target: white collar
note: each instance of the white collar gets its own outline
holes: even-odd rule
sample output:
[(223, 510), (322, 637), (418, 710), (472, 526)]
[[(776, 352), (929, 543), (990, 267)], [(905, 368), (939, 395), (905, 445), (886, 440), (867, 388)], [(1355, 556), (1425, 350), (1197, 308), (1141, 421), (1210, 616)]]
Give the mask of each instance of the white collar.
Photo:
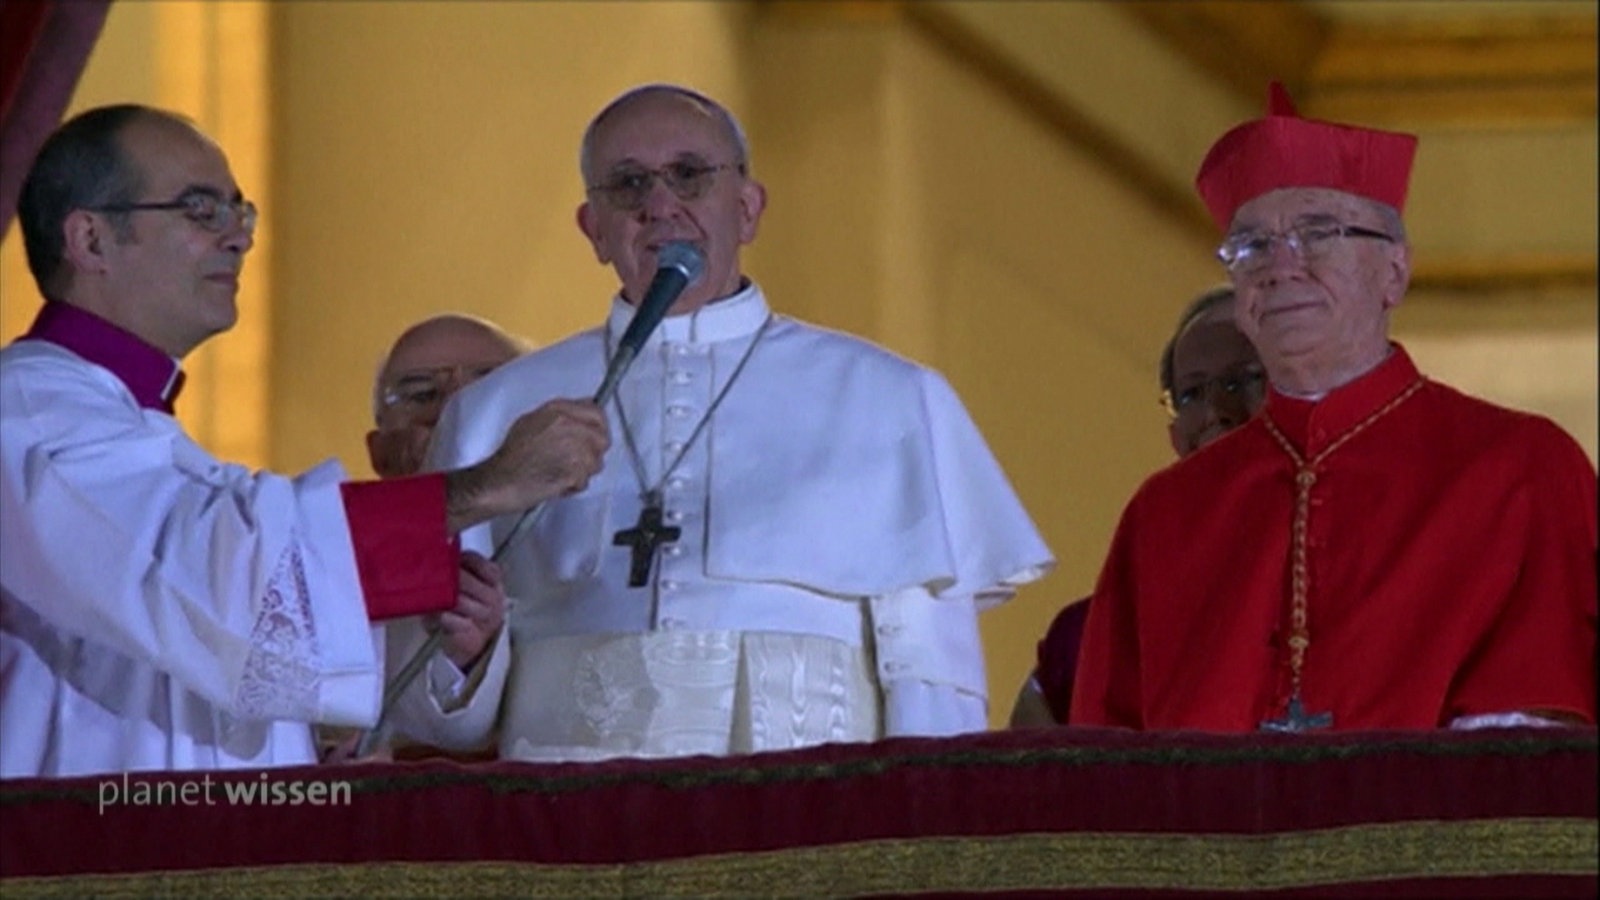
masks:
[[(691, 313), (666, 317), (645, 343), (646, 348), (660, 341), (679, 343), (709, 343), (747, 337), (754, 333), (769, 316), (770, 310), (760, 288), (750, 281), (743, 289), (728, 297), (711, 302)], [(619, 292), (613, 301), (606, 328), (613, 342), (625, 331), (636, 309), (624, 300)]]

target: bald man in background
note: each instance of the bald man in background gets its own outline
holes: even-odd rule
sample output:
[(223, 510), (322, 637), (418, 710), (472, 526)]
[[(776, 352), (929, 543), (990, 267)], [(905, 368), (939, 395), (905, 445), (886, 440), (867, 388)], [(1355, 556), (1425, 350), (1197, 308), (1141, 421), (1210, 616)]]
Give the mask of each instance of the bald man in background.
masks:
[[(365, 435), (372, 469), (382, 479), (405, 477), (420, 473), (435, 425), (448, 400), (463, 387), (532, 348), (529, 342), (484, 319), (462, 313), (446, 313), (420, 321), (402, 332), (379, 365), (373, 388), (374, 427)], [(436, 743), (436, 723), (450, 721), (459, 696), (482, 678), (487, 666), (476, 665), (501, 629), (505, 611), (504, 587), (498, 567), (477, 553), (463, 552), (459, 610), (439, 616), (439, 625), (447, 634), (442, 652), (431, 661), (427, 683), (414, 684), (397, 706), (395, 724), (403, 736), (430, 744)], [(409, 644), (390, 638), (388, 660), (390, 676), (404, 665)]]
[(418, 322), (400, 335), (380, 365), (373, 392), (374, 428), (367, 433), (366, 442), (373, 470), (381, 478), (405, 477), (420, 472), (429, 439), (445, 403), (456, 391), (504, 363), (531, 349), (530, 344), (482, 318), (449, 312)]

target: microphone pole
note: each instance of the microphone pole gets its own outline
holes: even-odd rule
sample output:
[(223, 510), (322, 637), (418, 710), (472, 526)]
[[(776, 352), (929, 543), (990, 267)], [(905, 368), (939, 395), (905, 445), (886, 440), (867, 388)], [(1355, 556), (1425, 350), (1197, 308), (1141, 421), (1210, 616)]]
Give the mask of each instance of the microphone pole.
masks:
[[(609, 402), (621, 380), (649, 337), (684, 290), (702, 275), (705, 264), (704, 256), (698, 248), (686, 241), (674, 241), (663, 245), (658, 252), (656, 273), (608, 364), (602, 380), (593, 397), (593, 402), (602, 407)], [(445, 636), (442, 628), (436, 628), (391, 680), (385, 690), (378, 720), (361, 738), (353, 755), (357, 758), (369, 755), (384, 736), (394, 707), (443, 644)], [(546, 504), (541, 503), (524, 511), (505, 538), (495, 547), (491, 560), (498, 563), (508, 548), (536, 523)]]

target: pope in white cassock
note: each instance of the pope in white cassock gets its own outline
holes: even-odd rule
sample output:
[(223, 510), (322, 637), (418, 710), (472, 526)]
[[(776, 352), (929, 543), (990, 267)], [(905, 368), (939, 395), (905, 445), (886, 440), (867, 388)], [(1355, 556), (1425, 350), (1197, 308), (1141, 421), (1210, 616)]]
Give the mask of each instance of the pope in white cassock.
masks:
[[(600, 472), (584, 490), (550, 504), (502, 555), (509, 623), (479, 678), (424, 678), (406, 697), (402, 727), (418, 740), (464, 749), (487, 741), (497, 724), (502, 756), (540, 760), (739, 753), (902, 735), (945, 735), (986, 728), (987, 690), (976, 614), (1047, 571), (1054, 561), (955, 393), (940, 375), (870, 344), (778, 315), (739, 267), (740, 248), (754, 239), (766, 192), (749, 174), (749, 151), (739, 126), (720, 104), (684, 88), (651, 84), (619, 96), (590, 123), (579, 160), (589, 199), (578, 208), (578, 222), (601, 263), (613, 266), (622, 284), (605, 325), (507, 364), (455, 396), (435, 434), (430, 463), (447, 468), (482, 459), (518, 415), (549, 397), (591, 394), (657, 268), (657, 251), (667, 242), (687, 240), (702, 251), (707, 265), (643, 348), (607, 409), (613, 442)], [(464, 543), (487, 555), (511, 535), (516, 517), (502, 517), (463, 534)], [(391, 636), (391, 666), (420, 643), (417, 628)]]
[(471, 469), (377, 483), (348, 483), (334, 462), (292, 479), (221, 462), (188, 437), (172, 414), (184, 357), (207, 338), (234, 325), (240, 268), (253, 242), (256, 208), (243, 198), (220, 149), (185, 120), (159, 110), (125, 105), (89, 110), (63, 126), (44, 144), (24, 184), (18, 208), (30, 266), (47, 301), (27, 335), (0, 352), (0, 777), (63, 776), (133, 770), (268, 767), (316, 761), (310, 722), (369, 726), (378, 716), (383, 654), (379, 620), (455, 609), (463, 568), (451, 531), (583, 486), (608, 446), (604, 417), (592, 403), (555, 401), (511, 427), (505, 445)]

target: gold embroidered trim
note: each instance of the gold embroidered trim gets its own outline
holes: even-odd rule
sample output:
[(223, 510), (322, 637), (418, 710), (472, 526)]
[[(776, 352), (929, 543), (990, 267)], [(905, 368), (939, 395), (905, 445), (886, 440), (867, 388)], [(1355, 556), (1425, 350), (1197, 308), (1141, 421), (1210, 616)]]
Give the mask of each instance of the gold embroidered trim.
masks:
[(1600, 828), (1593, 819), (1501, 819), (1388, 823), (1264, 835), (1075, 833), (896, 839), (624, 864), (562, 865), (493, 861), (465, 862), (321, 864), (104, 875), (10, 878), (0, 881), (7, 898), (145, 897), (346, 896), (383, 897), (810, 897), (890, 893), (1116, 889), (1216, 891), (1275, 890), (1420, 879), (1527, 876), (1593, 878), (1600, 874)]

